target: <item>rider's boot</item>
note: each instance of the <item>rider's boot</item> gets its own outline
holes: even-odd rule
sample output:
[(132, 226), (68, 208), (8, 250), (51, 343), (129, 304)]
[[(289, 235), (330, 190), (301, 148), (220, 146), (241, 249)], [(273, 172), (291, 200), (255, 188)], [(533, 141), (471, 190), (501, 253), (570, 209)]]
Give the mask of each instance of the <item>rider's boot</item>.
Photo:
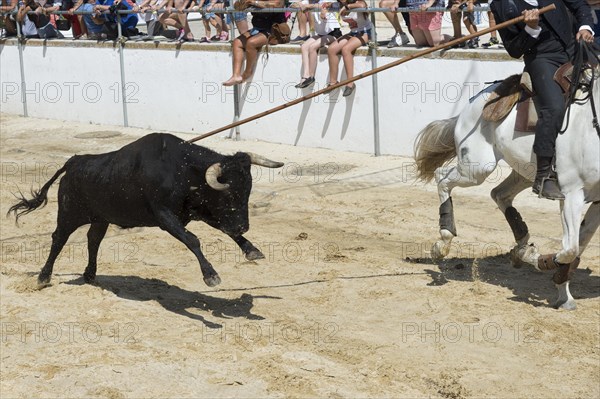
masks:
[(558, 183), (556, 172), (552, 169), (552, 157), (547, 157), (536, 155), (537, 163), (537, 171), (533, 186), (533, 192), (539, 196), (539, 197), (554, 200), (564, 200), (564, 196), (560, 190)]

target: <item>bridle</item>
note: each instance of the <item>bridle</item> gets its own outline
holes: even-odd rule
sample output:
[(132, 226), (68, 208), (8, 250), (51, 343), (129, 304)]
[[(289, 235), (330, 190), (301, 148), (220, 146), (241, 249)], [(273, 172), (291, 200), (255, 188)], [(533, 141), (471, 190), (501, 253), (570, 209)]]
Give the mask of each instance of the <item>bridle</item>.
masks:
[[(596, 69), (600, 64), (600, 59), (597, 54), (599, 48), (593, 43), (588, 43), (582, 40), (579, 40), (572, 63), (573, 67), (570, 80), (571, 84), (566, 97), (567, 111), (565, 118), (566, 122), (565, 127), (559, 131), (560, 135), (568, 129), (571, 108), (572, 104), (584, 105), (589, 99), (593, 115), (592, 124), (599, 137), (600, 135), (600, 126), (597, 115), (593, 93), (593, 89), (597, 75)], [(591, 76), (589, 81), (582, 80), (582, 74), (589, 69)], [(577, 97), (576, 95), (579, 90), (583, 93), (583, 97)]]

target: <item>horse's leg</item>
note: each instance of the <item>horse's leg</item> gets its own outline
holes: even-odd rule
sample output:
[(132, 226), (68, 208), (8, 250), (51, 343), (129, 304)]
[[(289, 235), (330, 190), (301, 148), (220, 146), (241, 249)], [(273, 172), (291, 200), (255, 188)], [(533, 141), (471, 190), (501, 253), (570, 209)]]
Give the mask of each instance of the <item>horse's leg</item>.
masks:
[[(576, 309), (576, 303), (569, 290), (569, 283), (572, 275), (578, 266), (580, 260), (579, 256), (583, 253), (600, 224), (600, 202), (595, 202), (589, 207), (581, 224), (578, 224), (578, 216), (583, 208), (583, 191), (578, 195), (573, 197), (567, 195), (561, 214), (563, 219), (563, 227), (564, 231), (563, 242), (563, 248), (554, 258), (558, 268), (553, 277), (553, 281), (556, 285), (558, 290), (558, 298), (553, 307), (571, 310)], [(570, 197), (575, 202), (574, 205), (566, 202)], [(577, 228), (568, 229), (573, 225)]]
[(497, 161), (492, 157), (493, 161), (488, 163), (480, 162), (459, 162), (458, 165), (449, 169), (445, 168), (438, 168), (435, 172), (435, 178), (437, 183), (439, 199), (441, 204), (439, 210), (439, 231), (441, 239), (434, 244), (431, 250), (431, 256), (434, 261), (438, 261), (447, 256), (450, 250), (452, 240), (457, 234), (454, 219), (451, 192), (455, 187), (467, 187), (479, 185), (483, 182), (496, 167)]
[(491, 196), (505, 217), (511, 229), (517, 245), (510, 251), (511, 262), (516, 268), (525, 265), (536, 265), (538, 256), (539, 256), (537, 249), (534, 245), (527, 245), (530, 237), (527, 226), (520, 214), (512, 205), (514, 198), (522, 191), (530, 187), (531, 182), (520, 174), (513, 170), (510, 175), (491, 191)]
[(520, 174), (513, 170), (510, 175), (491, 191), (490, 195), (504, 215), (513, 233), (517, 246), (526, 246), (530, 238), (527, 225), (522, 219), (520, 214), (512, 205), (514, 198), (521, 192), (530, 186), (531, 182), (520, 175)]

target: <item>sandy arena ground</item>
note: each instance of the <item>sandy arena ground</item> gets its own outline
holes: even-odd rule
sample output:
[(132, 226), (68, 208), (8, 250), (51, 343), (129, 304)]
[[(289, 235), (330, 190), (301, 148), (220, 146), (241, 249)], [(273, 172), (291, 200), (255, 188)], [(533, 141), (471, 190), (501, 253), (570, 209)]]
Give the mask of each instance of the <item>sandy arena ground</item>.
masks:
[[(187, 227), (201, 238), (205, 252), (224, 282), (213, 289), (203, 283), (196, 259), (183, 245), (158, 228), (123, 230), (111, 226), (100, 250), (97, 285), (84, 285), (81, 276), (87, 262), (86, 227), (74, 233), (54, 268), (53, 285), (40, 291), (33, 289), (36, 276), (46, 259), (57, 214), (57, 182), (50, 191), (48, 206), (22, 218), (18, 228), (11, 217), (1, 220), (1, 373), (0, 396), (30, 398), (82, 397), (115, 398), (217, 397), (448, 398), (600, 398), (600, 246), (597, 232), (571, 285), (579, 308), (572, 312), (554, 310), (548, 306), (556, 298), (551, 276), (528, 268), (513, 269), (506, 254), (514, 242), (506, 222), (487, 193), (509, 171), (502, 169), (481, 187), (454, 192), (458, 237), (448, 260), (436, 265), (429, 260), (429, 247), (437, 237), (438, 202), (435, 186), (415, 182), (410, 159), (211, 138), (201, 143), (226, 154), (246, 149), (287, 163), (279, 170), (255, 169), (248, 237), (268, 256), (257, 262), (245, 261), (233, 242), (226, 236), (197, 221)], [(117, 149), (149, 131), (2, 115), (0, 121), (2, 178), (0, 213), (5, 214), (14, 201), (13, 193), (40, 187), (72, 154), (99, 153)], [(527, 191), (515, 203), (529, 225), (533, 240), (543, 253), (559, 250), (561, 233), (557, 202), (539, 200)]]

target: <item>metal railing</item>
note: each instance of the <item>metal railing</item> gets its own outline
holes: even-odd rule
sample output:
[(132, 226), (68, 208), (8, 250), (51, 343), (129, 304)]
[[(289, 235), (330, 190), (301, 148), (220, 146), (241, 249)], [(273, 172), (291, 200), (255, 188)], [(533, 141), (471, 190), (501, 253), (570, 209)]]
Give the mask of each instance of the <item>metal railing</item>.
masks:
[[(121, 24), (121, 15), (134, 14), (144, 14), (149, 11), (131, 10), (116, 10), (115, 12), (105, 11), (100, 13), (104, 15), (115, 15), (117, 20), (117, 37), (113, 40), (119, 44), (120, 84), (123, 113), (123, 126), (129, 126), (126, 96), (126, 88), (124, 54), (124, 45), (126, 39), (123, 35)], [(372, 69), (377, 68), (377, 52), (378, 46), (375, 13), (380, 12), (390, 12), (391, 8), (378, 8), (373, 6), (366, 8), (354, 8), (352, 12), (365, 12), (370, 13), (372, 27), (371, 38), (368, 44), (369, 54), (371, 58)], [(374, 155), (381, 155), (380, 144), (379, 95), (377, 75), (375, 74), (371, 77), (373, 97), (372, 109), (373, 115), (373, 127)], [(259, 8), (251, 7), (242, 11), (237, 11), (230, 7), (226, 9), (212, 9), (210, 13), (231, 15), (229, 27), (232, 33), (230, 41), (235, 37), (235, 26), (233, 14), (241, 12), (262, 13), (300, 12), (299, 8), (292, 7), (278, 8)], [(23, 56), (23, 37), (20, 24), (16, 22), (22, 92), (26, 93), (26, 85)], [(239, 85), (234, 85), (234, 123), (240, 119), (240, 94)], [(198, 10), (179, 10), (174, 8), (170, 10), (164, 9), (153, 11), (159, 14), (168, 12), (175, 13), (203, 13), (202, 9)], [(53, 11), (48, 14), (69, 15), (97, 14), (97, 12), (71, 11)], [(398, 7), (392, 12), (423, 12), (414, 8)], [(424, 12), (450, 12), (447, 7), (431, 7)], [(486, 12), (490, 9), (487, 5), (474, 7), (474, 12)], [(28, 116), (26, 96), (22, 96), (23, 110), (24, 117)], [(235, 139), (239, 140), (241, 135), (238, 125), (235, 129)], [(1, 14), (17, 14), (16, 9)], [(304, 10), (310, 12), (321, 12), (317, 9)], [(370, 4), (374, 4), (376, 0), (370, 0)], [(36, 14), (33, 10), (27, 14)]]

